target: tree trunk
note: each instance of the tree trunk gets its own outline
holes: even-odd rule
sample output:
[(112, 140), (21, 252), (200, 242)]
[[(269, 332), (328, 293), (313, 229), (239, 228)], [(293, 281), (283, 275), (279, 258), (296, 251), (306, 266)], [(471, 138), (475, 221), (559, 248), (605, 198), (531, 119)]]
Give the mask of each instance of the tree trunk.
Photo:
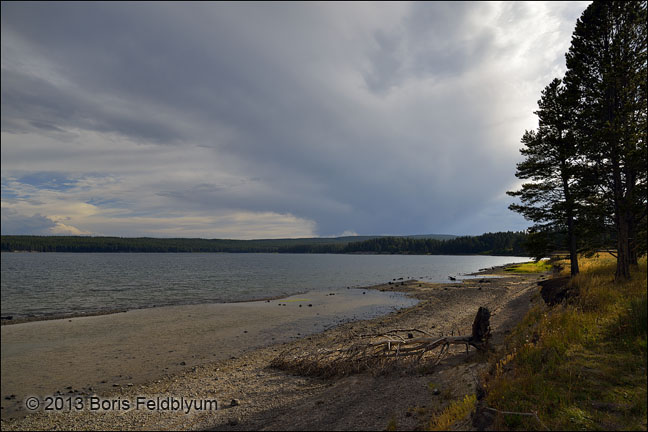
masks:
[(622, 147), (618, 132), (614, 126), (616, 123), (616, 109), (618, 105), (618, 93), (614, 81), (607, 89), (606, 101), (607, 117), (609, 124), (608, 139), (611, 147), (612, 183), (615, 215), (615, 222), (617, 234), (617, 266), (615, 274), (615, 280), (630, 280), (629, 255), (629, 231), (628, 220), (626, 216), (630, 209), (627, 204), (627, 194), (624, 193), (625, 189), (622, 177), (622, 167), (621, 163), (622, 155)]
[(568, 233), (569, 241), (570, 263), (570, 273), (572, 277), (577, 275), (579, 272), (577, 248), (576, 238), (573, 225), (574, 224), (572, 214), (568, 218)]
[(617, 234), (617, 266), (615, 274), (615, 280), (630, 280), (629, 255), (629, 228), (627, 214), (630, 212), (624, 191), (618, 152), (618, 149), (612, 156), (612, 181), (614, 204), (615, 222)]
[(628, 226), (626, 218), (619, 215), (617, 225), (617, 233), (618, 237), (617, 242), (617, 266), (615, 276), (616, 280), (630, 280), (630, 254), (628, 248)]
[(628, 224), (628, 250), (629, 256), (628, 260), (630, 265), (638, 266), (638, 257), (636, 239), (636, 226), (633, 213), (629, 212), (627, 216)]
[(572, 277), (577, 275), (579, 272), (576, 237), (574, 227), (574, 203), (569, 188), (568, 177), (566, 163), (563, 159), (561, 170), (562, 171), (563, 193), (565, 198), (568, 233), (568, 245), (570, 257), (570, 273)]
[(627, 224), (628, 236), (627, 242), (628, 252), (628, 261), (630, 265), (638, 266), (637, 247), (636, 243), (635, 202), (635, 175), (631, 169), (627, 168), (626, 171), (626, 190), (624, 216)]

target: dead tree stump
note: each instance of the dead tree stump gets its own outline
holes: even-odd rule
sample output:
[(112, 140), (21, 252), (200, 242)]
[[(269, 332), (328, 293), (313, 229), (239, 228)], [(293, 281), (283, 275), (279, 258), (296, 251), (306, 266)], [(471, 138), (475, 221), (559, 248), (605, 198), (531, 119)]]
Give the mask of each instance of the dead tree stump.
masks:
[(472, 334), (470, 338), (470, 344), (481, 349), (486, 346), (490, 337), (490, 311), (485, 307), (479, 307), (472, 326)]

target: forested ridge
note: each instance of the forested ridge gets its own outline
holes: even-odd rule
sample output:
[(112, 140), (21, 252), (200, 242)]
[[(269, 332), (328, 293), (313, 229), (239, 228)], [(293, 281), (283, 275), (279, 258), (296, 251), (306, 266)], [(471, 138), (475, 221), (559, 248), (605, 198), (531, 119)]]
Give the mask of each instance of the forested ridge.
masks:
[(426, 236), (434, 238), (402, 237), (359, 237), (360, 241), (354, 241), (357, 237), (288, 239), (238, 240), (185, 238), (137, 238), (70, 236), (1, 236), (1, 251), (62, 252), (180, 252), (185, 253), (198, 252), (261, 253), (371, 253), (394, 254), (446, 254), (453, 255), (468, 254), (525, 255), (524, 242), (527, 234), (520, 232), (501, 232), (479, 235), (450, 238), (454, 236)]

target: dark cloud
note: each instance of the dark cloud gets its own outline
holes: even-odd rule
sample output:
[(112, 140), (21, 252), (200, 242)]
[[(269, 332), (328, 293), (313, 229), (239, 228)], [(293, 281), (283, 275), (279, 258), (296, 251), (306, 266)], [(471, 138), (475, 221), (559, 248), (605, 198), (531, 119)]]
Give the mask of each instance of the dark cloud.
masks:
[[(459, 3), (368, 4), (130, 3), (6, 3), (2, 3), (2, 85), (3, 177), (53, 171), (42, 162), (46, 156), (60, 173), (91, 173), (114, 180), (56, 194), (56, 211), (65, 212), (63, 202), (100, 203), (107, 213), (112, 202), (120, 205), (112, 209), (120, 218), (198, 216), (224, 211), (284, 215), (316, 223), (316, 234), (330, 235), (349, 230), (362, 234), (469, 233), (524, 227), (523, 220), (509, 217), (504, 191), (513, 185), (519, 136), (533, 122), (532, 113), (544, 77), (560, 68), (578, 6)], [(544, 25), (565, 48), (538, 59), (528, 53), (539, 43), (538, 28)], [(89, 219), (73, 220), (82, 229), (90, 230)], [(31, 212), (50, 215), (32, 205)], [(282, 227), (285, 219), (272, 219)]]
[(23, 235), (48, 235), (52, 234), (51, 229), (57, 225), (52, 220), (39, 214), (31, 216), (23, 215), (12, 209), (8, 208), (2, 208), (1, 221), (1, 226), (2, 234)]
[(475, 26), (470, 19), (479, 15), (479, 11), (488, 7), (478, 3), (459, 2), (455, 3), (439, 3), (433, 6), (422, 2), (412, 4), (412, 9), (405, 19), (403, 26), (394, 29), (390, 32), (376, 31), (374, 35), (377, 47), (370, 57), (372, 66), (371, 71), (365, 78), (370, 89), (377, 92), (382, 92), (399, 85), (410, 77), (428, 77), (442, 79), (452, 75), (460, 75), (468, 69), (479, 67), (480, 63), (492, 56), (494, 48), (493, 44), (494, 32), (492, 28)]

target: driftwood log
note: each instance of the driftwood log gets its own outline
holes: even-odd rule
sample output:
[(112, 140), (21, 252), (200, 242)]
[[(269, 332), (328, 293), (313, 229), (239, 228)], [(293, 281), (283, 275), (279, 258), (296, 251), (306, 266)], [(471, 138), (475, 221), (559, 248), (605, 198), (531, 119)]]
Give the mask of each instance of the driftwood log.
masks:
[(429, 337), (423, 337), (404, 339), (400, 339), (390, 338), (370, 344), (370, 346), (384, 346), (388, 352), (392, 352), (394, 356), (413, 355), (421, 355), (440, 346), (442, 347), (442, 353), (450, 344), (461, 344), (465, 345), (467, 351), (469, 346), (472, 346), (479, 350), (486, 349), (490, 335), (490, 311), (484, 307), (480, 307), (475, 317), (472, 327), (472, 334), (465, 336), (449, 336), (437, 338)]
[[(465, 345), (467, 353), (471, 345), (478, 350), (487, 349), (490, 332), (490, 311), (484, 307), (480, 307), (473, 322), (471, 335), (461, 336), (449, 336), (435, 337), (426, 331), (418, 329), (394, 329), (379, 335), (359, 335), (365, 341), (357, 342), (349, 346), (347, 340), (341, 347), (332, 349), (320, 349), (315, 352), (308, 352), (294, 348), (285, 351), (271, 362), (270, 366), (304, 375), (324, 376), (346, 375), (367, 370), (380, 373), (397, 364), (401, 366), (406, 363), (412, 366), (419, 365), (422, 358), (440, 348), (432, 365), (438, 364), (448, 352), (450, 345)], [(413, 333), (422, 334), (416, 338)]]

